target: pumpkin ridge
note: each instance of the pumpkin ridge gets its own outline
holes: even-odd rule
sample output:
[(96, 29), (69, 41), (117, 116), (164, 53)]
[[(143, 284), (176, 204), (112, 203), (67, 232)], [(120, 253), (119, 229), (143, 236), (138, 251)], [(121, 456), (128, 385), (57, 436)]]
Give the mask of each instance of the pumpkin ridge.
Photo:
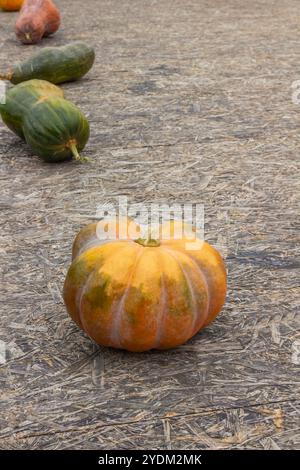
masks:
[(167, 295), (165, 277), (163, 270), (162, 262), (160, 259), (160, 264), (162, 268), (161, 270), (162, 274), (161, 279), (161, 297), (162, 301), (161, 312), (159, 318), (158, 320), (157, 318), (157, 333), (155, 342), (155, 346), (152, 347), (155, 348), (159, 348), (160, 343), (161, 341), (163, 325), (166, 314), (166, 307), (167, 301), (166, 303)]
[(120, 339), (120, 323), (122, 316), (122, 312), (125, 304), (126, 298), (130, 288), (130, 284), (134, 276), (135, 270), (139, 261), (144, 253), (144, 251), (143, 247), (140, 247), (140, 252), (137, 256), (131, 272), (128, 277), (127, 283), (122, 296), (119, 302), (119, 304), (117, 310), (115, 314), (115, 318), (113, 324), (112, 332), (113, 340), (116, 341), (120, 348), (121, 348)]
[[(203, 325), (202, 326), (204, 327), (211, 323), (215, 318), (215, 316), (207, 322), (210, 316), (211, 312), (211, 300), (212, 298), (211, 289), (206, 279), (205, 275), (201, 266), (200, 267), (200, 262), (191, 255), (187, 255), (195, 262), (195, 264), (198, 268), (199, 271), (203, 276), (204, 281), (207, 288), (208, 297), (209, 301), (209, 307), (207, 316), (205, 321)], [(214, 251), (219, 258), (222, 262), (223, 265), (223, 263), (222, 259), (219, 253), (214, 249)], [(225, 266), (224, 269), (225, 281), (226, 283), (226, 275)], [(223, 303), (221, 304), (224, 304), (224, 300)]]
[(102, 258), (95, 266), (91, 271), (88, 276), (85, 283), (81, 288), (77, 294), (78, 298), (78, 300), (76, 301), (78, 313), (78, 319), (82, 329), (83, 329), (83, 325), (81, 315), (81, 307), (83, 296), (85, 293), (90, 280), (94, 274), (95, 270), (99, 268), (97, 267), (103, 262)]
[[(193, 306), (192, 308), (193, 312), (193, 316), (192, 331), (191, 335), (193, 334), (194, 328), (198, 315), (197, 308), (197, 304), (193, 284), (186, 270), (183, 266), (182, 262), (178, 259), (178, 256), (176, 256), (176, 250), (169, 249), (165, 247), (163, 247), (164, 251), (168, 253), (173, 259), (175, 259), (178, 264), (179, 267), (182, 272), (185, 279), (190, 292)], [(207, 315), (208, 313), (208, 309), (209, 305), (207, 301)], [(207, 316), (206, 314), (205, 318), (205, 320)]]
[[(210, 289), (208, 284), (204, 273), (201, 267), (193, 256), (186, 251), (182, 250), (182, 248), (178, 247), (176, 249), (188, 257), (196, 268), (200, 275), (202, 280), (203, 280), (204, 285), (207, 295), (208, 304), (207, 311), (204, 322), (201, 326), (201, 328), (206, 324), (205, 322), (209, 316), (211, 301), (211, 296)], [(171, 249), (173, 248), (168, 248)]]
[(197, 269), (203, 281), (207, 295), (207, 310), (205, 318), (203, 324), (200, 326), (202, 327), (207, 319), (209, 314), (210, 306), (210, 300), (211, 298), (209, 286), (207, 282), (206, 278), (203, 272), (203, 271), (195, 259), (190, 255), (186, 253), (186, 254), (188, 257), (192, 262)]
[[(77, 305), (78, 313), (78, 319), (80, 323), (81, 327), (82, 325), (81, 312), (81, 305), (84, 294), (85, 294), (90, 280), (94, 274), (96, 270), (98, 270), (101, 265), (104, 259), (100, 259), (98, 263), (96, 263), (94, 267), (89, 274), (87, 278), (85, 283), (79, 291), (78, 294), (78, 299), (76, 303), (78, 302), (78, 307)], [(111, 256), (108, 256), (107, 260), (108, 259), (115, 255), (115, 253), (111, 253)], [(82, 254), (86, 252), (88, 250), (83, 250)], [(102, 245), (98, 247), (101, 249)], [(123, 248), (127, 248), (125, 245)]]

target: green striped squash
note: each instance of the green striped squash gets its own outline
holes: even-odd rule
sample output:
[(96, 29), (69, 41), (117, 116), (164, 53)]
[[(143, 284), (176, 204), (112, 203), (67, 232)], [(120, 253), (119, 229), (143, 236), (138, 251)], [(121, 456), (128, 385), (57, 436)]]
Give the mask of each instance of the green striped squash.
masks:
[(69, 101), (64, 99), (62, 90), (56, 86), (46, 81), (40, 80), (32, 80), (22, 83), (12, 88), (7, 92), (5, 104), (0, 104), (0, 112), (3, 122), (16, 134), (27, 142), (34, 152), (36, 154), (46, 161), (51, 162), (58, 162), (71, 159), (82, 160), (79, 153), (85, 146), (89, 138), (89, 125), (87, 120), (79, 108)]

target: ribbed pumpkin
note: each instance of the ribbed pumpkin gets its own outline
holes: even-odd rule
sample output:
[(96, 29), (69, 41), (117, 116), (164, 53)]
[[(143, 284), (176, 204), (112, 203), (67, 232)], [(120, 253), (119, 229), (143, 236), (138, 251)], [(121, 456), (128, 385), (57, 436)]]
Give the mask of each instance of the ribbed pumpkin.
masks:
[[(166, 349), (175, 347), (185, 342), (216, 318), (224, 302), (226, 293), (226, 271), (221, 257), (215, 249), (206, 242), (199, 242), (199, 249), (187, 250), (188, 239), (170, 240), (121, 239), (103, 241), (97, 237), (97, 224), (90, 224), (81, 230), (75, 240), (73, 247), (73, 261), (68, 271), (64, 287), (64, 299), (68, 312), (75, 322), (98, 344), (138, 352), (153, 349)], [(129, 224), (134, 223), (124, 218), (118, 225), (118, 230), (124, 232)], [(171, 227), (164, 225), (161, 233), (167, 232)]]

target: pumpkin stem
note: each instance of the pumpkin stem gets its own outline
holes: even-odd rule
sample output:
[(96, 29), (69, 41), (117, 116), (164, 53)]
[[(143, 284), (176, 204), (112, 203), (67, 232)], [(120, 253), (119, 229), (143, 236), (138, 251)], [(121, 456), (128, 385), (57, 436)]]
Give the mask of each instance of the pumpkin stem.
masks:
[(160, 241), (156, 239), (152, 239), (150, 236), (148, 239), (138, 238), (140, 239), (133, 240), (137, 243), (145, 247), (156, 247), (160, 246)]
[(76, 143), (74, 140), (71, 140), (68, 144), (68, 146), (70, 149), (72, 153), (75, 160), (77, 161), (84, 162), (89, 160), (85, 157), (81, 157), (79, 153), (77, 148)]

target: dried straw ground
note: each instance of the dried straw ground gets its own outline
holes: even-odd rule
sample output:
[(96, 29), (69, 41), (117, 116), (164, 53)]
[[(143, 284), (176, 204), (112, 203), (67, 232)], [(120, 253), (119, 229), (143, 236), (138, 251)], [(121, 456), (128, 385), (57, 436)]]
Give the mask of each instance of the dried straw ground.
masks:
[[(90, 164), (44, 164), (1, 124), (0, 131), (2, 228), (1, 233), (1, 280), (2, 302), (0, 346), (6, 357), (1, 356), (1, 448), (62, 449), (82, 448), (157, 449), (299, 448), (299, 418), (297, 404), (299, 389), (300, 338), (297, 334), (296, 314), (299, 297), (299, 262), (297, 256), (299, 129), (300, 107), (292, 103), (292, 81), (299, 79), (300, 28), (299, 1), (189, 0), (94, 0), (80, 1), (56, 0), (63, 14), (63, 25), (58, 34), (40, 45), (61, 45), (78, 38), (96, 46), (97, 64), (86, 79), (64, 87), (67, 95), (81, 107), (91, 122), (91, 138), (85, 154), (90, 157)], [(206, 239), (220, 248), (227, 261), (229, 276), (228, 301), (217, 321), (187, 344), (173, 351), (136, 354), (98, 348), (69, 320), (62, 302), (61, 289), (70, 258), (72, 240), (78, 229), (94, 217), (99, 204), (109, 201), (122, 194), (128, 196), (130, 202), (196, 202), (205, 204)], [(1, 69), (33, 52), (34, 48), (19, 45), (12, 32), (16, 14), (0, 13), (1, 42), (0, 57)]]

